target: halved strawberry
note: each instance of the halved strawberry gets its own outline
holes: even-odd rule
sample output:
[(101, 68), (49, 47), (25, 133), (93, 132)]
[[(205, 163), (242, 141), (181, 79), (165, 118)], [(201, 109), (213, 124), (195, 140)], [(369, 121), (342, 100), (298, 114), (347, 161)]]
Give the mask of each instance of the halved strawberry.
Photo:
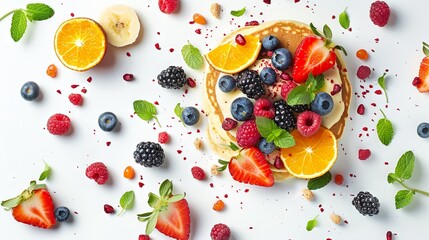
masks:
[(344, 49), (340, 46), (336, 45), (331, 41), (332, 35), (331, 31), (326, 24), (323, 29), (324, 35), (318, 32), (316, 28), (311, 24), (309, 24), (315, 35), (311, 35), (307, 36), (302, 40), (297, 49), (295, 53), (293, 66), (292, 73), (292, 77), (296, 83), (302, 83), (306, 81), (311, 72), (314, 76), (321, 74), (335, 65), (336, 60), (336, 56), (335, 49), (339, 49), (343, 51), (347, 55)]
[(184, 194), (173, 195), (173, 186), (171, 181), (167, 179), (160, 186), (159, 193), (160, 197), (150, 192), (149, 195), (148, 204), (154, 209), (153, 211), (137, 215), (139, 221), (147, 221), (146, 230), (146, 234), (149, 235), (155, 228), (160, 232), (167, 236), (180, 240), (188, 240), (190, 236), (190, 223), (191, 223), (189, 206)]
[(426, 56), (423, 58), (420, 64), (419, 73), (419, 80), (420, 80), (416, 85), (417, 88), (419, 92), (429, 92), (429, 45), (425, 43), (423, 43), (423, 51)]
[(246, 148), (240, 151), (240, 153), (237, 157), (233, 157), (230, 161), (228, 167), (230, 173), (234, 180), (245, 183), (255, 185), (269, 187), (274, 184), (274, 179), (270, 168), (268, 163), (265, 158), (265, 156), (258, 148), (254, 147), (249, 147), (251, 148)]
[(15, 219), (19, 222), (42, 228), (49, 228), (53, 227), (56, 223), (54, 212), (54, 205), (50, 194), (45, 185), (42, 184), (38, 185), (34, 181), (30, 183), (30, 187), (25, 190), (18, 196), (9, 200), (3, 201), (1, 205), (7, 209), (7, 210), (12, 209), (12, 214)]

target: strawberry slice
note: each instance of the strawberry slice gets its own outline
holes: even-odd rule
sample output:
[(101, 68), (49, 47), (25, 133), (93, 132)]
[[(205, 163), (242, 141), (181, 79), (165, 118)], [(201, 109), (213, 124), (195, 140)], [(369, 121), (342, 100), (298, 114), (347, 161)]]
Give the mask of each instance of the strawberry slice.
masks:
[(230, 173), (234, 180), (244, 183), (261, 186), (269, 187), (274, 184), (274, 179), (270, 168), (268, 163), (265, 158), (265, 156), (258, 148), (254, 147), (249, 147), (251, 148), (246, 148), (240, 151), (240, 153), (237, 157), (233, 157), (230, 161), (228, 167)]
[(419, 81), (416, 85), (417, 88), (419, 92), (429, 92), (429, 46), (427, 43), (423, 43), (423, 51), (426, 56), (423, 58), (420, 64), (419, 73)]
[(179, 194), (173, 195), (173, 186), (171, 181), (167, 179), (160, 186), (159, 193), (160, 197), (150, 192), (149, 195), (148, 203), (153, 209), (153, 211), (137, 215), (139, 221), (143, 222), (147, 221), (146, 230), (146, 235), (150, 235), (155, 228), (165, 235), (178, 240), (188, 240), (190, 236), (190, 223), (191, 223), (189, 206), (184, 194)]
[(335, 65), (336, 61), (336, 57), (335, 49), (339, 49), (343, 51), (347, 55), (343, 47), (336, 45), (331, 41), (332, 33), (329, 27), (326, 24), (323, 29), (324, 35), (318, 32), (316, 28), (311, 23), (310, 26), (315, 35), (310, 35), (305, 37), (301, 42), (297, 48), (295, 54), (292, 72), (292, 77), (296, 83), (302, 83), (306, 81), (311, 72), (314, 76), (321, 74)]
[(50, 228), (54, 226), (56, 222), (54, 211), (54, 206), (53, 201), (49, 192), (43, 184), (38, 185), (34, 181), (30, 183), (30, 187), (23, 191), (20, 195), (16, 197), (2, 202), (1, 205), (7, 209), (7, 210), (11, 209), (13, 217), (19, 222), (42, 228)]

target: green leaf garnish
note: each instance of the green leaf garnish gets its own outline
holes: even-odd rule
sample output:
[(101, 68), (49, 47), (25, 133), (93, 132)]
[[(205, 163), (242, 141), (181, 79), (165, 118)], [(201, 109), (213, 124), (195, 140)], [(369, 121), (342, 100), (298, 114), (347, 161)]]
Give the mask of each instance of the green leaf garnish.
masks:
[(396, 209), (399, 209), (404, 207), (408, 205), (412, 202), (415, 192), (414, 192), (410, 190), (399, 190), (395, 196), (395, 205)]
[(323, 175), (316, 178), (311, 179), (308, 181), (307, 188), (310, 190), (316, 190), (321, 188), (327, 185), (332, 179), (332, 175), (329, 171), (324, 174)]
[(380, 119), (379, 120), (376, 127), (379, 140), (386, 146), (390, 144), (393, 138), (394, 132), (393, 126), (390, 120), (388, 120), (386, 116), (382, 110), (380, 110), (382, 113), (384, 117)]
[(238, 17), (242, 16), (245, 12), (246, 11), (246, 7), (241, 8), (243, 9), (237, 10), (233, 10), (229, 13), (233, 16)]
[(11, 29), (10, 30), (11, 36), (14, 41), (17, 42), (22, 38), (26, 30), (27, 26), (27, 21), (25, 12), (22, 10), (17, 10), (19, 11), (15, 11), (12, 17)]
[(187, 65), (193, 69), (199, 69), (203, 66), (204, 60), (202, 55), (201, 54), (199, 49), (190, 44), (188, 40), (188, 44), (184, 45), (181, 50), (182, 55), (184, 60)]
[(383, 74), (383, 75), (378, 78), (378, 83), (383, 90), (386, 98), (386, 102), (388, 103), (388, 101), (389, 103), (387, 94), (386, 90), (385, 81), (385, 77), (386, 73)]
[(424, 42), (423, 43), (423, 48), (422, 49), (425, 55), (428, 56), (429, 56), (429, 44), (428, 44)]
[(296, 87), (288, 94), (287, 103), (287, 104), (291, 106), (303, 104), (309, 104), (314, 100), (316, 95), (315, 92), (316, 92), (324, 87), (325, 82), (324, 77), (322, 74), (316, 76), (312, 76), (311, 72), (307, 80), (304, 85), (301, 85)]
[(325, 24), (323, 28), (323, 32), (325, 36), (325, 38), (330, 39), (332, 39), (332, 32), (328, 25)]
[(256, 117), (256, 123), (258, 130), (262, 137), (264, 137), (267, 141), (268, 142), (273, 142), (277, 147), (282, 148), (286, 148), (291, 147), (295, 145), (295, 141), (293, 137), (290, 133), (276, 125), (273, 120), (263, 117)]
[(337, 49), (341, 51), (343, 51), (344, 55), (347, 56), (347, 53), (343, 46), (338, 45), (335, 45), (332, 40), (332, 32), (328, 25), (325, 24), (323, 27), (323, 35), (321, 34), (313, 24), (314, 23), (310, 23), (310, 28), (314, 34), (324, 39), (325, 44), (324, 44), (327, 48), (332, 49), (332, 48)]
[(309, 231), (311, 231), (316, 227), (317, 223), (317, 218), (318, 216), (315, 217), (315, 218), (308, 221), (306, 226), (306, 230)]
[(33, 191), (38, 190), (36, 189), (46, 188), (46, 185), (44, 184), (37, 184), (37, 182), (35, 181), (31, 181), (30, 184), (30, 186), (26, 189), (19, 195), (15, 197), (1, 202), (1, 206), (5, 208), (5, 210), (10, 210), (15, 207), (19, 205), (22, 202), (28, 199), (33, 196)]
[(54, 11), (52, 8), (45, 4), (39, 3), (31, 3), (27, 5), (27, 9), (26, 14), (27, 12), (27, 18), (31, 19), (35, 21), (39, 21), (46, 20), (50, 18), (54, 15)]
[(118, 215), (121, 215), (124, 211), (132, 208), (134, 204), (134, 200), (135, 196), (134, 191), (127, 191), (121, 196), (120, 201), (120, 205), (122, 209)]
[(221, 172), (225, 170), (226, 170), (227, 166), (228, 168), (229, 161), (224, 161), (226, 160), (219, 159), (218, 162), (221, 166), (216, 169), (220, 172)]
[(137, 100), (133, 102), (134, 112), (142, 119), (146, 121), (150, 121), (151, 119), (155, 119), (159, 126), (161, 127), (157, 117), (156, 118), (157, 111), (155, 105), (145, 100)]
[(348, 15), (346, 11), (348, 9), (346, 8), (339, 16), (339, 22), (341, 26), (345, 29), (348, 29), (350, 26), (350, 20)]
[(40, 175), (39, 177), (39, 181), (42, 181), (46, 179), (50, 176), (51, 172), (51, 169), (49, 165), (45, 162), (45, 166), (43, 171)]
[(182, 118), (182, 113), (184, 109), (184, 108), (180, 106), (180, 103), (177, 103), (174, 109), (174, 111), (175, 115), (179, 118), (183, 125), (184, 126), (186, 127)]
[(240, 149), (237, 145), (232, 142), (230, 142), (229, 148), (234, 151), (236, 151)]
[(408, 179), (410, 179), (412, 175), (414, 169), (414, 165), (415, 159), (414, 155), (412, 151), (407, 151), (401, 156), (397, 163), (395, 170), (395, 176), (401, 180)]

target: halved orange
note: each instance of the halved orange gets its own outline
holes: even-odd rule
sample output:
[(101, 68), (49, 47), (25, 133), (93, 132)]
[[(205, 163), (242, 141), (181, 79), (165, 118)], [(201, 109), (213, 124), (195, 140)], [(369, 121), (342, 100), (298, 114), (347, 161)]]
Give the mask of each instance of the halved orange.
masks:
[(246, 43), (245, 45), (241, 45), (234, 43), (227, 43), (219, 46), (211, 50), (205, 57), (209, 64), (214, 68), (219, 71), (232, 74), (237, 73), (245, 69), (254, 63), (258, 56), (261, 48), (261, 44), (258, 38), (251, 35), (246, 35), (248, 36), (244, 36)]
[(281, 150), (281, 159), (283, 160), (285, 167), (289, 173), (296, 177), (309, 179), (321, 176), (322, 175), (331, 169), (337, 158), (337, 140), (334, 134), (328, 129), (321, 127), (315, 134), (310, 137), (304, 137), (296, 130), (290, 133), (295, 138), (296, 145), (289, 148), (285, 148)]
[(57, 56), (62, 63), (67, 67), (73, 70), (80, 71), (85, 71), (97, 65), (104, 57), (106, 50), (106, 36), (101, 26), (93, 20), (88, 18), (74, 18), (65, 21), (60, 25), (55, 34), (54, 43), (54, 48)]

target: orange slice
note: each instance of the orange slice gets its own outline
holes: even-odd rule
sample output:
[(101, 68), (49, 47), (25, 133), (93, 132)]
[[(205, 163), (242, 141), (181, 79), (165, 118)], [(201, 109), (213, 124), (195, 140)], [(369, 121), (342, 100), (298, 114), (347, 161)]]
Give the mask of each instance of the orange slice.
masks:
[(285, 166), (289, 173), (296, 177), (309, 179), (317, 177), (322, 175), (331, 169), (337, 158), (337, 140), (334, 134), (328, 129), (321, 127), (315, 134), (310, 137), (304, 137), (296, 130), (291, 133), (296, 141), (296, 145), (289, 148), (285, 148), (281, 150), (281, 158), (283, 161)]
[(73, 70), (80, 71), (85, 71), (97, 65), (103, 58), (106, 51), (106, 36), (101, 26), (93, 20), (86, 18), (72, 18), (74, 19), (67, 20), (61, 24), (55, 34), (54, 43), (54, 48), (58, 58), (65, 66)]
[(261, 48), (261, 44), (258, 38), (251, 35), (244, 36), (246, 43), (244, 46), (235, 43), (228, 43), (221, 45), (217, 47), (212, 50), (205, 56), (209, 64), (214, 68), (219, 71), (232, 74), (237, 73), (245, 69), (254, 63), (258, 56)]

